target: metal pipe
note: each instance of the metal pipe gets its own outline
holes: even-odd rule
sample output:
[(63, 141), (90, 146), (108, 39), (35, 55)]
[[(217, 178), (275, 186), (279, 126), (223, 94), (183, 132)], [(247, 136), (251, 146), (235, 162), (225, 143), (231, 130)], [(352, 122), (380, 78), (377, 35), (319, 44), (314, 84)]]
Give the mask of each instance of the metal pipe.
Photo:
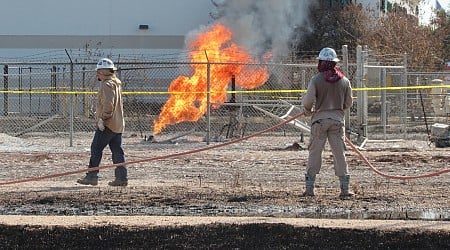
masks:
[(208, 62), (207, 67), (207, 118), (207, 129), (206, 142), (208, 146), (210, 143), (211, 122), (210, 119), (210, 105), (211, 100), (210, 99), (210, 86), (211, 88), (210, 79), (210, 65)]
[(387, 113), (386, 94), (386, 88), (387, 82), (386, 84), (387, 75), (386, 68), (383, 68), (382, 70), (381, 77), (381, 81), (383, 89), (381, 92), (381, 116), (383, 131), (383, 137), (385, 141), (387, 138), (386, 132), (387, 120)]
[[(74, 96), (75, 95), (71, 94), (70, 99), (70, 105), (69, 110), (70, 120), (69, 124), (70, 130), (70, 142), (69, 146), (72, 147), (73, 145), (74, 124)], [(73, 92), (74, 88), (74, 65), (72, 60), (67, 50), (65, 50), (68, 57), (69, 57), (70, 63), (70, 91)]]
[(4, 111), (4, 116), (7, 116), (8, 114), (8, 79), (8, 65), (4, 65), (4, 74), (3, 78), (4, 88), (5, 92), (3, 93), (4, 105), (3, 109)]
[[(343, 64), (342, 68), (345, 75), (348, 76), (348, 69), (349, 71), (348, 64), (348, 47), (347, 45), (343, 45), (342, 48), (342, 52), (343, 56), (342, 60)], [(347, 137), (351, 136), (350, 135), (351, 128), (350, 117), (350, 109), (349, 109), (345, 111), (345, 132)]]

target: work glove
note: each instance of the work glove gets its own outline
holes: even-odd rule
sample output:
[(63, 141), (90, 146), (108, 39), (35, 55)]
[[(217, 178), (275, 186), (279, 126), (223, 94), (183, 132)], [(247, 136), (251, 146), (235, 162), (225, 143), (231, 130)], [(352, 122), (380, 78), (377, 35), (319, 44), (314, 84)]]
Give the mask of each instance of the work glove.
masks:
[(97, 123), (97, 127), (98, 127), (100, 131), (104, 131), (105, 129), (104, 121), (100, 118)]

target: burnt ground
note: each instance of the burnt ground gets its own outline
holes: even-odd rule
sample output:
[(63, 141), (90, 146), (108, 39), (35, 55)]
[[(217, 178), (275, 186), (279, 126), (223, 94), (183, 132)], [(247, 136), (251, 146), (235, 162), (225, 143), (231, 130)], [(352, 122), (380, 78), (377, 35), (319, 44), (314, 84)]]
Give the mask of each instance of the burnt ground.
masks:
[[(136, 136), (125, 135), (124, 146), (129, 164), (129, 186), (125, 188), (109, 187), (106, 183), (113, 178), (113, 169), (102, 170), (98, 187), (82, 186), (75, 183), (82, 173), (16, 184), (4, 184), (10, 181), (81, 170), (86, 167), (89, 157), (90, 135), (76, 135), (73, 147), (67, 147), (67, 140), (38, 135), (19, 138), (4, 137), (1, 149), (0, 192), (0, 243), (3, 249), (29, 249), (43, 248), (98, 249), (135, 248), (148, 249), (193, 248), (294, 249), (309, 248), (320, 249), (450, 249), (449, 173), (425, 178), (407, 180), (389, 179), (377, 174), (349, 148), (347, 156), (352, 177), (351, 184), (356, 197), (344, 200), (339, 199), (338, 180), (334, 175), (331, 153), (327, 148), (323, 155), (323, 169), (317, 177), (316, 197), (302, 198), (307, 153), (306, 144), (299, 142), (300, 147), (292, 147), (297, 138), (281, 136), (258, 137), (227, 146), (190, 154), (183, 153), (209, 146), (200, 137), (190, 136), (180, 138), (173, 142), (147, 142)], [(450, 152), (449, 148), (435, 148), (423, 140), (410, 139), (391, 141), (368, 141), (362, 152), (378, 171), (392, 175), (413, 176), (431, 173), (449, 168)], [(115, 223), (122, 216), (126, 218), (142, 218), (135, 222)], [(102, 164), (110, 164), (110, 154), (106, 150)], [(170, 223), (158, 225), (161, 218), (170, 218)], [(315, 219), (306, 223), (298, 219)], [(327, 222), (334, 222), (332, 226), (322, 226)], [(243, 217), (246, 223), (236, 223)], [(148, 161), (152, 156), (161, 158)], [(225, 222), (217, 218), (229, 218)], [(165, 156), (177, 154), (169, 158)]]
[(52, 227), (53, 228), (22, 226), (12, 226), (2, 229), (3, 249), (60, 249), (64, 248), (73, 249), (205, 249), (354, 249), (448, 249), (449, 234), (432, 232), (387, 231), (389, 232), (370, 230), (340, 229), (334, 229), (314, 227), (297, 227), (287, 224), (265, 224), (255, 223), (243, 225), (223, 224), (207, 224), (195, 226), (186, 226), (151, 228), (143, 227), (137, 228), (109, 226), (82, 228)]

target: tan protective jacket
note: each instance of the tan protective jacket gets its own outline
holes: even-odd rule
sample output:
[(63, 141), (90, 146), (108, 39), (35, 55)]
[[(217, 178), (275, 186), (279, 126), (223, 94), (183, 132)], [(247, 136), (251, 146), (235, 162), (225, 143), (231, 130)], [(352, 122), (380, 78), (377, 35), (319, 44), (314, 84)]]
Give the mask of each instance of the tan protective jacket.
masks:
[(107, 79), (100, 83), (98, 95), (97, 99), (96, 116), (97, 120), (101, 118), (104, 122), (105, 127), (116, 133), (123, 133), (124, 131), (125, 125), (123, 109), (121, 84), (117, 82), (112, 79)]
[(315, 75), (311, 80), (308, 86), (307, 92), (302, 99), (302, 103), (305, 109), (309, 111), (314, 107), (314, 112), (311, 119), (311, 124), (320, 119), (332, 119), (344, 123), (344, 111), (352, 106), (352, 91), (350, 81), (345, 77), (334, 83), (327, 82), (325, 79), (325, 73), (322, 72)]

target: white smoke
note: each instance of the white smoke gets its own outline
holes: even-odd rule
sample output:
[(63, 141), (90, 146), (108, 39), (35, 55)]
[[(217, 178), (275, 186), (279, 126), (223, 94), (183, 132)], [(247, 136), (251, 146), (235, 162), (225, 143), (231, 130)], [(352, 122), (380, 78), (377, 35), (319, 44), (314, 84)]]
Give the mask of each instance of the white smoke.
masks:
[(306, 31), (308, 26), (308, 16), (310, 5), (316, 2), (307, 0), (223, 0), (219, 1), (211, 1), (217, 4), (218, 8), (217, 13), (220, 13), (220, 21), (232, 30), (234, 35), (234, 41), (239, 45), (243, 46), (253, 54), (259, 56), (271, 50), (274, 58), (285, 55), (289, 51), (289, 47), (293, 37), (298, 37), (298, 34), (293, 34), (297, 27), (301, 27)]

